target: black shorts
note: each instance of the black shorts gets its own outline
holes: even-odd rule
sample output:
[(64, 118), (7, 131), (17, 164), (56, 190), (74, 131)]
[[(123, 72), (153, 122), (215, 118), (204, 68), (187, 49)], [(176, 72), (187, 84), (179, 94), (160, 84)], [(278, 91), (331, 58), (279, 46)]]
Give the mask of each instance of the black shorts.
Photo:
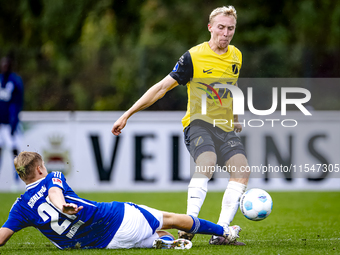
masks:
[(217, 127), (213, 127), (213, 125), (201, 120), (194, 120), (189, 126), (184, 129), (184, 137), (186, 146), (189, 151), (195, 162), (199, 155), (206, 151), (210, 151), (214, 152), (217, 156), (217, 165), (224, 166), (227, 161), (233, 156), (237, 154), (242, 154), (246, 156), (245, 150), (240, 138), (236, 135), (234, 131), (230, 132), (226, 132), (221, 129)]

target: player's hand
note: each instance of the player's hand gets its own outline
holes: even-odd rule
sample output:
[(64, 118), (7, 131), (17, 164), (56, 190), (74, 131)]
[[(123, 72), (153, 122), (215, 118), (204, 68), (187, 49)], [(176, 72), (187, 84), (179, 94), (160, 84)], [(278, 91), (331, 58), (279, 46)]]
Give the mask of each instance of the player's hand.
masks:
[(238, 123), (234, 123), (234, 130), (236, 133), (240, 133), (242, 130), (242, 125)]
[(62, 210), (62, 212), (70, 215), (73, 215), (77, 213), (82, 209), (83, 209), (83, 206), (79, 206), (79, 208), (76, 204), (70, 203), (66, 204), (64, 204)]
[(125, 117), (121, 116), (114, 124), (112, 129), (111, 131), (114, 135), (118, 136), (121, 132), (121, 130), (125, 127), (127, 120)]

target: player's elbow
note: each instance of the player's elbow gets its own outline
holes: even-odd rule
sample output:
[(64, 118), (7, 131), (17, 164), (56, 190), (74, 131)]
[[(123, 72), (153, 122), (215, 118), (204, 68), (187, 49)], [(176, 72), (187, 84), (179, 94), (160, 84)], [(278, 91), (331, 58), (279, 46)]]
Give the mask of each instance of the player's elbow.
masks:
[(0, 237), (0, 247), (5, 245), (10, 238), (10, 236), (3, 238)]
[(150, 95), (151, 95), (150, 99), (152, 100), (149, 100), (154, 102), (160, 99), (165, 95), (166, 91), (163, 86), (159, 83), (155, 84), (150, 90)]
[(6, 244), (6, 243), (11, 237), (14, 233), (15, 232), (10, 229), (3, 227), (1, 228), (0, 229), (0, 246), (2, 246)]
[(5, 245), (8, 239), (9, 238), (3, 237), (5, 236), (0, 236), (0, 247)]
[(159, 99), (163, 97), (168, 91), (172, 89), (176, 86), (178, 85), (177, 81), (172, 78), (173, 77), (167, 76), (166, 77), (155, 85), (155, 90), (156, 88), (157, 94)]
[(163, 88), (160, 88), (157, 94), (157, 98), (160, 99), (167, 93), (167, 90)]

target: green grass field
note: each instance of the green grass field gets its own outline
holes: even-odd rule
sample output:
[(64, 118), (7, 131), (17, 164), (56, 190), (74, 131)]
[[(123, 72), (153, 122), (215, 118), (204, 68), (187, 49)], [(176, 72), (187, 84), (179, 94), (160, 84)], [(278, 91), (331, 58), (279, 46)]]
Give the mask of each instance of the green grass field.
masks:
[[(120, 250), (74, 250), (60, 251), (46, 238), (37, 230), (33, 228), (24, 229), (14, 235), (6, 245), (0, 248), (0, 254), (87, 254), (167, 254), (171, 253), (200, 254), (280, 254), (340, 254), (340, 192), (270, 192), (274, 202), (273, 211), (267, 219), (259, 222), (248, 221), (239, 210), (233, 222), (241, 226), (243, 230), (240, 235), (240, 240), (248, 245), (240, 247), (226, 246), (212, 246), (208, 244), (210, 236), (196, 235), (193, 241), (193, 248), (189, 250), (158, 250), (142, 249)], [(79, 193), (80, 196), (91, 200), (104, 201), (130, 201), (140, 204), (144, 204), (157, 209), (179, 213), (185, 213), (186, 203), (186, 193)], [(219, 192), (209, 192), (199, 217), (216, 222), (220, 211), (220, 204), (223, 194)], [(10, 209), (18, 194), (8, 193), (0, 193), (1, 206), (0, 211), (0, 225), (4, 223), (7, 218)], [(170, 232), (175, 235), (177, 231), (171, 230)]]

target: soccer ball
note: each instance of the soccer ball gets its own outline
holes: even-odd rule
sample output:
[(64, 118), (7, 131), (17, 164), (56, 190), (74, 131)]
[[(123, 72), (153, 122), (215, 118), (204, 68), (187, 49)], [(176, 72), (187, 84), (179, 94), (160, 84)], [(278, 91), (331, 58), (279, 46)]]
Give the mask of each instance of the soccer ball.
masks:
[(271, 214), (273, 204), (271, 196), (265, 191), (261, 189), (255, 188), (254, 188), (247, 191), (241, 196), (240, 203), (240, 209), (243, 214), (247, 219), (255, 221), (259, 221), (264, 219), (269, 216), (270, 212)]

